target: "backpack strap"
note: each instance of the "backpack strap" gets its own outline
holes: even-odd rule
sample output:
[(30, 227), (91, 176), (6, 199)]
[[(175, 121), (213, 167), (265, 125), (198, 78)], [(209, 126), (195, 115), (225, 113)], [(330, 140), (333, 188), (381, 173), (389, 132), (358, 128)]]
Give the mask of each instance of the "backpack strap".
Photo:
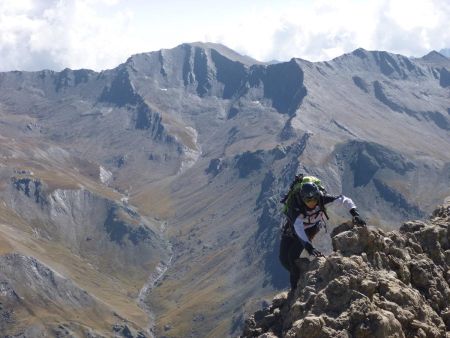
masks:
[(323, 194), (322, 193), (320, 194), (319, 203), (320, 209), (322, 210), (327, 220), (329, 220), (329, 215), (328, 217), (327, 211), (325, 207), (324, 202)]

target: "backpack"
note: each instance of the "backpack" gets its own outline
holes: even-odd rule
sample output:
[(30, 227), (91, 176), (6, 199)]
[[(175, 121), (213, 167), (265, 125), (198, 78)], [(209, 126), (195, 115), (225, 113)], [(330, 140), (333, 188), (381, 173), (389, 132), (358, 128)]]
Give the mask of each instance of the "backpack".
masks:
[[(303, 173), (296, 175), (293, 181), (290, 185), (289, 190), (282, 198), (280, 201), (284, 206), (283, 211), (286, 215), (288, 207), (288, 200), (293, 196), (300, 191), (303, 184), (306, 183), (314, 183), (318, 187), (322, 194), (326, 194), (326, 190), (323, 186), (320, 179), (314, 176), (309, 175), (305, 176)], [(320, 198), (319, 204), (325, 215), (328, 220), (328, 215), (327, 215), (325, 207), (324, 207), (322, 198)]]

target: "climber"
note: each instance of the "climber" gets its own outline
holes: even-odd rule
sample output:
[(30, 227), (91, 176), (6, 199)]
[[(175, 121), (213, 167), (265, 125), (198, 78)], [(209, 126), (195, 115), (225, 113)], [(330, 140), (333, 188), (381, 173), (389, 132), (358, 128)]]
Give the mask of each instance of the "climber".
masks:
[(332, 203), (341, 205), (347, 209), (353, 217), (353, 223), (359, 226), (365, 226), (366, 222), (359, 214), (353, 201), (344, 195), (334, 196), (327, 194), (323, 188), (319, 189), (319, 184), (313, 183), (314, 180), (321, 181), (313, 177), (304, 177), (309, 179), (300, 184), (298, 188), (293, 190), (286, 199), (286, 209), (285, 207), (286, 220), (282, 228), (279, 258), (284, 268), (288, 270), (290, 274), (290, 282), (292, 290), (296, 288), (300, 275), (300, 271), (295, 261), (297, 260), (304, 249), (312, 256), (320, 257), (324, 255), (313, 246), (311, 242), (315, 235), (319, 232), (320, 228), (326, 226), (324, 217), (328, 218), (325, 206)]

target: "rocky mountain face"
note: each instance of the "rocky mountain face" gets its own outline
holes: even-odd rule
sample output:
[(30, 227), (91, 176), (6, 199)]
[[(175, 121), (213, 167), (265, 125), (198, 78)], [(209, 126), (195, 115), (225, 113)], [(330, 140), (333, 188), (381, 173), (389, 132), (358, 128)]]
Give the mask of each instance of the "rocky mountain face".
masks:
[[(71, 337), (82, 336), (97, 337), (101, 331), (90, 329), (94, 327), (104, 327), (103, 333), (124, 330), (128, 330), (130, 336), (143, 337), (144, 333), (137, 331), (126, 324), (118, 324), (127, 321), (113, 312), (87, 292), (38, 261), (34, 258), (13, 253), (0, 256), (0, 265), (2, 273), (0, 280), (2, 294), (0, 308), (1, 313), (0, 330), (5, 337), (11, 337), (7, 334), (15, 334), (14, 337), (43, 337), (47, 336), (60, 337)], [(15, 335), (16, 331), (12, 329), (19, 325), (23, 327), (19, 335)], [(88, 322), (91, 328), (85, 326)]]
[(301, 258), (298, 263), (302, 271), (302, 276), (295, 291), (289, 293), (285, 292), (275, 296), (270, 306), (257, 312), (246, 321), (243, 337), (437, 337), (450, 337), (450, 239), (450, 202), (435, 210), (431, 219), (426, 221), (412, 221), (404, 223), (398, 231), (386, 232), (376, 228), (364, 227), (352, 228), (351, 224), (345, 223), (335, 228), (332, 234), (333, 252), (329, 257), (312, 259)]
[[(281, 209), (279, 199), (298, 170), (321, 177), (329, 193), (350, 195), (370, 224), (391, 228), (408, 219), (426, 217), (450, 192), (450, 100), (450, 59), (435, 52), (416, 60), (389, 53), (359, 49), (327, 62), (314, 63), (295, 58), (285, 63), (263, 64), (216, 44), (193, 43), (166, 50), (134, 55), (118, 67), (98, 73), (90, 70), (77, 70), (0, 73), (0, 252), (4, 259), (0, 265), (0, 276), (5, 276), (5, 290), (26, 300), (26, 313), (20, 302), (0, 297), (9, 317), (0, 327), (10, 336), (49, 336), (62, 325), (74, 336), (151, 335), (174, 337), (221, 336), (240, 333), (245, 312), (260, 305), (254, 303), (287, 286), (288, 279), (277, 258)], [(63, 279), (73, 292), (86, 292), (88, 300), (80, 300), (80, 308), (92, 307), (101, 319), (93, 321), (89, 311), (75, 311), (74, 303), (56, 293), (37, 303), (32, 293), (22, 293), (25, 277), (15, 278), (8, 267), (13, 257), (21, 257), (24, 273), (38, 265)], [(41, 284), (37, 275), (30, 274), (30, 283), (39, 283), (32, 290), (52, 289), (53, 283)], [(330, 253), (331, 241), (324, 235), (318, 239), (318, 248)], [(334, 225), (346, 214), (330, 210)]]

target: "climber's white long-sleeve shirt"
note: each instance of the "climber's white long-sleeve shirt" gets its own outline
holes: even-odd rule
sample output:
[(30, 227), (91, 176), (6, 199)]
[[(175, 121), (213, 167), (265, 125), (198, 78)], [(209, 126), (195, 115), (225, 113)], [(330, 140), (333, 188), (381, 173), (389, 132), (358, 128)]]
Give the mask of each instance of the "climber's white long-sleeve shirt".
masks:
[[(300, 213), (295, 220), (294, 225), (295, 232), (302, 241), (306, 243), (311, 243), (308, 237), (306, 234), (305, 229), (313, 227), (324, 221), (324, 213), (318, 204), (314, 209), (305, 209), (305, 214)], [(336, 196), (325, 195), (323, 198), (325, 205), (334, 204), (344, 208), (349, 211), (354, 208), (356, 208), (356, 206), (352, 200), (344, 195)]]

